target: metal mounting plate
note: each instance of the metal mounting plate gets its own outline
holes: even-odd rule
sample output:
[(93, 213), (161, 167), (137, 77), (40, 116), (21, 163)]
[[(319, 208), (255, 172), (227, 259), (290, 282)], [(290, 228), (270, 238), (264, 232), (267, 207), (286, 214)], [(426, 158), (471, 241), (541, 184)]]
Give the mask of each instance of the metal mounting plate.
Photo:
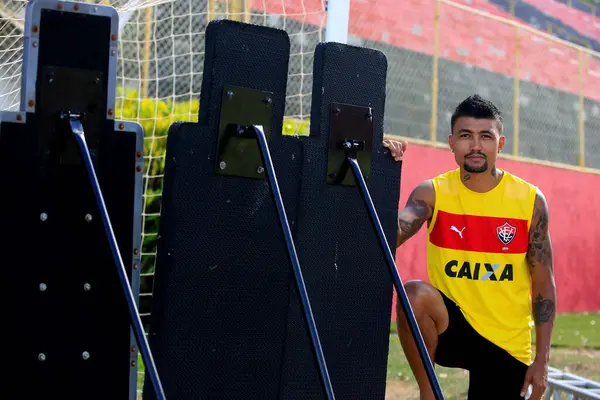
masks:
[(215, 170), (216, 175), (224, 175), (260, 179), (265, 179), (265, 173), (259, 145), (255, 135), (252, 129), (245, 129), (251, 125), (262, 125), (268, 143), (271, 136), (271, 129), (273, 110), (273, 93), (248, 88), (225, 85), (223, 90), (220, 117)]
[(61, 112), (70, 112), (85, 115), (82, 122), (86, 135), (86, 141), (92, 154), (95, 154), (102, 133), (106, 128), (106, 86), (102, 83), (106, 77), (99, 71), (49, 66), (45, 66), (41, 68), (42, 78), (39, 84), (39, 102), (37, 110), (40, 118), (39, 143), (41, 153), (57, 160), (62, 164), (71, 164), (82, 165), (77, 145), (70, 132), (68, 122), (60, 123), (59, 118)]
[(371, 168), (372, 152), (373, 124), (372, 111), (371, 107), (367, 107), (337, 103), (331, 103), (330, 114), (330, 129), (327, 174), (327, 183), (332, 184), (341, 184), (347, 186), (357, 186), (349, 165), (346, 161), (346, 149), (341, 145), (348, 140), (352, 140), (365, 143), (363, 148), (355, 154), (365, 179), (368, 183)]

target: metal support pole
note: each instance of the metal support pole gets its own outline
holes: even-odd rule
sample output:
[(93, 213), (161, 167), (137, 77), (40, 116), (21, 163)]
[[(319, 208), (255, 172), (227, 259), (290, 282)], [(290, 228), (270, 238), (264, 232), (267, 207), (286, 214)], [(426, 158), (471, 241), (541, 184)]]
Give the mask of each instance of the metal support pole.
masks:
[(256, 134), (272, 193), (276, 205), (281, 226), (285, 239), (288, 252), (293, 269), (301, 301), (316, 355), (324, 388), (328, 399), (333, 400), (335, 398), (330, 378), (328, 372), (314, 317), (312, 312), (308, 295), (305, 285), (293, 239), (287, 217), (272, 160), (265, 135), (262, 126), (255, 126), (253, 128)]
[[(407, 295), (396, 267), (393, 255), (387, 241), (383, 228), (379, 219), (372, 199), (358, 162), (355, 157), (348, 156), (347, 160), (350, 164), (356, 181), (368, 209), (370, 217), (378, 236), (381, 245), (384, 251), (385, 256), (400, 303), (407, 318), (411, 332), (416, 344), (436, 400), (442, 400), (444, 399), (439, 382), (435, 373), (432, 362), (430, 358)], [(351, 145), (347, 147), (351, 149)]]
[(326, 5), (327, 18), (326, 35), (326, 42), (335, 42), (347, 44), (348, 38), (349, 15), (350, 5), (350, 0), (327, 0)]
[(438, 85), (439, 63), (439, 52), (440, 10), (441, 5), (440, 0), (435, 0), (434, 19), (434, 29), (433, 50), (432, 65), (431, 98), (431, 108), (430, 131), (431, 143), (437, 143), (437, 125), (438, 103)]
[(133, 295), (122, 258), (118, 247), (116, 238), (113, 230), (100, 186), (86, 142), (83, 126), (81, 122), (80, 115), (67, 113), (63, 113), (62, 118), (68, 119), (72, 133), (79, 147), (81, 156), (86, 168), (90, 182), (93, 188), (95, 198), (108, 239), (123, 291), (128, 306), (131, 323), (134, 329), (134, 334), (140, 350), (146, 370), (149, 374), (158, 400), (164, 400), (165, 396), (163, 390), (143, 327), (140, 316)]

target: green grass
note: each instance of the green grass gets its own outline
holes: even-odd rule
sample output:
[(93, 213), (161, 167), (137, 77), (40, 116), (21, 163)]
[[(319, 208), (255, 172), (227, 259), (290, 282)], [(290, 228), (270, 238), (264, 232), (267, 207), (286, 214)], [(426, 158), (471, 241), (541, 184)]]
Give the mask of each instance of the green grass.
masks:
[(592, 312), (590, 313), (570, 313), (558, 314), (556, 318), (552, 342), (553, 347), (567, 347), (600, 349), (600, 312)]
[[(600, 349), (600, 311), (595, 312), (577, 313), (561, 313), (557, 315), (553, 332), (552, 347), (570, 347), (596, 349)], [(392, 322), (390, 332), (395, 335), (397, 334), (397, 328), (395, 323)], [(532, 330), (532, 341), (535, 345), (535, 327)]]
[[(600, 382), (600, 325), (600, 311), (591, 313), (566, 313), (557, 315), (553, 335), (550, 365), (565, 371)], [(418, 399), (418, 386), (413, 376), (398, 339), (395, 324), (392, 324), (392, 333), (390, 337), (390, 346), (388, 362), (388, 400), (401, 399), (405, 400)], [(453, 369), (436, 366), (436, 373), (445, 396), (449, 400), (466, 398), (468, 386), (468, 373), (459, 369)], [(532, 330), (532, 339), (535, 344), (535, 330)]]

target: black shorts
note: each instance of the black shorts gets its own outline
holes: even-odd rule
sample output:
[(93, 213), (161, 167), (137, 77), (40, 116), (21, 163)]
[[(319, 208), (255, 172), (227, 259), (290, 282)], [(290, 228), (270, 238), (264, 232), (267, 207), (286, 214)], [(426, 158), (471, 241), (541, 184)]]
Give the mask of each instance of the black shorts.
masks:
[(458, 306), (440, 291), (449, 315), (449, 326), (438, 338), (438, 343), (435, 355), (435, 363), (445, 367), (462, 368), (470, 371), (468, 400), (492, 399), (513, 400), (523, 400), (520, 396), (528, 366), (515, 358), (506, 351), (486, 339), (474, 330), (464, 317)]

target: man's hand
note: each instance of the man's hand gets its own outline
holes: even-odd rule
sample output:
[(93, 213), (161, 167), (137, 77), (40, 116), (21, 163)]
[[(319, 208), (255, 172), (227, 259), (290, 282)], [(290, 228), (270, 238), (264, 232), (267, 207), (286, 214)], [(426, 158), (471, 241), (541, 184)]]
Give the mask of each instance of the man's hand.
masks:
[(404, 153), (406, 150), (408, 142), (404, 141), (388, 140), (384, 140), (383, 143), (384, 147), (390, 148), (390, 152), (395, 161), (401, 161)]
[(535, 360), (529, 367), (527, 371), (524, 384), (521, 393), (521, 397), (525, 397), (530, 383), (533, 387), (533, 389), (529, 400), (541, 400), (547, 386), (548, 378), (548, 364), (545, 362)]

